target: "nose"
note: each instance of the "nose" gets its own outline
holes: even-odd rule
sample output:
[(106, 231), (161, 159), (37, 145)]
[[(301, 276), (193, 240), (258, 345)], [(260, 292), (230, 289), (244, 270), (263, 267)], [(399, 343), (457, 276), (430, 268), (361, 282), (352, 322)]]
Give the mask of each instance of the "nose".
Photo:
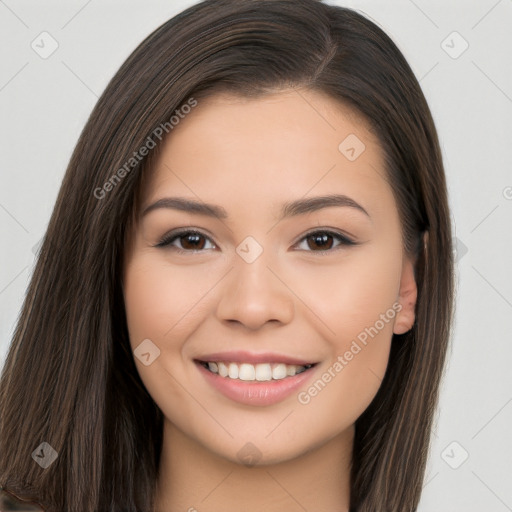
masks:
[(220, 321), (225, 322), (240, 324), (251, 330), (261, 329), (266, 323), (283, 324), (290, 323), (294, 315), (293, 293), (287, 285), (285, 280), (268, 260), (266, 250), (256, 260), (249, 264), (235, 253), (234, 259), (234, 267), (226, 276), (217, 309), (217, 316)]

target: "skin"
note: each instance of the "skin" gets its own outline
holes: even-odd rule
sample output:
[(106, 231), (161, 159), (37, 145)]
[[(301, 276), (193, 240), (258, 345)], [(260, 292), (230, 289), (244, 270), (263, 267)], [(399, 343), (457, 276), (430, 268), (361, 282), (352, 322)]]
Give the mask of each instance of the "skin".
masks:
[[(142, 210), (163, 197), (178, 196), (223, 206), (229, 218), (221, 219), (160, 207), (139, 218), (126, 246), (123, 282), (131, 349), (149, 338), (161, 352), (148, 367), (135, 357), (140, 377), (165, 416), (163, 448), (156, 497), (155, 511), (238, 511), (242, 503), (245, 511), (348, 511), (350, 466), (355, 422), (376, 395), (387, 366), (392, 335), (406, 332), (413, 326), (416, 291), (412, 261), (403, 252), (400, 221), (392, 191), (385, 177), (382, 150), (364, 121), (355, 113), (324, 94), (306, 89), (287, 89), (254, 100), (221, 93), (202, 101), (173, 131), (161, 147), (156, 163), (143, 191)], [(306, 390), (344, 354), (364, 329), (374, 325), (390, 309), (396, 313), (368, 342), (307, 404), (300, 403), (296, 393), (271, 406), (240, 405), (222, 395), (207, 383), (192, 360), (208, 353), (236, 349), (259, 353), (271, 351), (318, 362), (302, 391)], [(347, 195), (366, 209), (368, 216), (354, 207), (330, 207), (277, 221), (282, 204), (296, 199), (337, 193)], [(249, 264), (234, 250), (249, 234), (263, 247), (263, 254)], [(349, 134), (355, 134), (367, 147), (353, 162), (337, 148)], [(177, 237), (168, 247), (155, 247), (165, 235), (184, 226), (203, 231), (204, 238)], [(342, 233), (358, 245), (343, 245), (335, 235), (324, 240), (305, 235), (321, 229)], [(244, 465), (238, 454), (242, 448), (256, 453), (254, 466)]]

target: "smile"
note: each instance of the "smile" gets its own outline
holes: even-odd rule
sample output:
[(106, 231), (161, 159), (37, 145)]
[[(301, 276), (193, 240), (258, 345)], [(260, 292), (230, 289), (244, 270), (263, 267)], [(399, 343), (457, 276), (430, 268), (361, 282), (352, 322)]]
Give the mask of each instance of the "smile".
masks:
[[(251, 356), (246, 353), (242, 356), (230, 356), (238, 358), (237, 362), (227, 360), (226, 354), (215, 354), (222, 357), (210, 357), (206, 360), (194, 360), (195, 365), (207, 384), (214, 390), (230, 400), (242, 404), (252, 406), (268, 406), (279, 403), (294, 395), (314, 377), (317, 363), (312, 363), (280, 357), (281, 362), (272, 362), (271, 355), (261, 356), (253, 356), (254, 362), (246, 362)], [(289, 359), (284, 363), (282, 359)]]
[(264, 382), (263, 381), (279, 380), (294, 376), (307, 370), (313, 366), (313, 364), (305, 365), (301, 365), (278, 363), (262, 363), (258, 364), (215, 361), (200, 362), (204, 368), (221, 377), (235, 380)]

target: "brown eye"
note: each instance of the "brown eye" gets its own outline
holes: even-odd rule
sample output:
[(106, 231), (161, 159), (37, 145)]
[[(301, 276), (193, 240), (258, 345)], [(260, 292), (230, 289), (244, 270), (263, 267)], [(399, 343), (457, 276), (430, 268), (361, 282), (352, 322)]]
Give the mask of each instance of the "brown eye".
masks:
[(195, 250), (203, 248), (205, 244), (204, 242), (204, 238), (201, 234), (192, 233), (190, 234), (182, 235), (177, 238), (181, 241), (182, 248), (186, 249)]
[[(212, 247), (206, 247), (206, 249), (216, 248), (215, 244), (207, 236), (200, 232), (188, 230), (190, 231), (182, 231), (178, 233), (174, 232), (167, 235), (155, 246), (158, 247), (168, 247), (176, 250), (179, 252), (185, 252), (202, 251), (207, 243), (211, 243)], [(175, 245), (177, 241), (180, 245)]]
[(333, 245), (333, 236), (325, 233), (321, 234), (315, 234), (307, 236), (308, 244), (308, 248), (315, 249), (319, 248), (321, 250), (330, 249)]
[[(328, 251), (339, 246), (343, 246), (356, 245), (356, 243), (345, 236), (339, 233), (328, 231), (318, 231), (307, 234), (301, 241), (302, 244), (305, 240), (307, 247), (304, 249), (313, 252), (317, 252)], [(334, 240), (338, 240), (338, 244), (335, 244)]]

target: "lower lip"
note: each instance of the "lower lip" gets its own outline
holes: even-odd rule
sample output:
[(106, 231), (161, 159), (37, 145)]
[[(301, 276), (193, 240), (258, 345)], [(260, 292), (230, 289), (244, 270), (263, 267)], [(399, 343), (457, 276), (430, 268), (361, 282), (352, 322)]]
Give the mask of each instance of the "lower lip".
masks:
[(234, 401), (242, 404), (258, 406), (265, 406), (277, 403), (288, 397), (300, 388), (310, 378), (313, 373), (314, 366), (294, 376), (284, 378), (284, 379), (265, 381), (245, 381), (237, 379), (232, 379), (228, 377), (222, 377), (209, 371), (201, 364), (196, 361), (196, 366), (208, 382), (225, 396)]

